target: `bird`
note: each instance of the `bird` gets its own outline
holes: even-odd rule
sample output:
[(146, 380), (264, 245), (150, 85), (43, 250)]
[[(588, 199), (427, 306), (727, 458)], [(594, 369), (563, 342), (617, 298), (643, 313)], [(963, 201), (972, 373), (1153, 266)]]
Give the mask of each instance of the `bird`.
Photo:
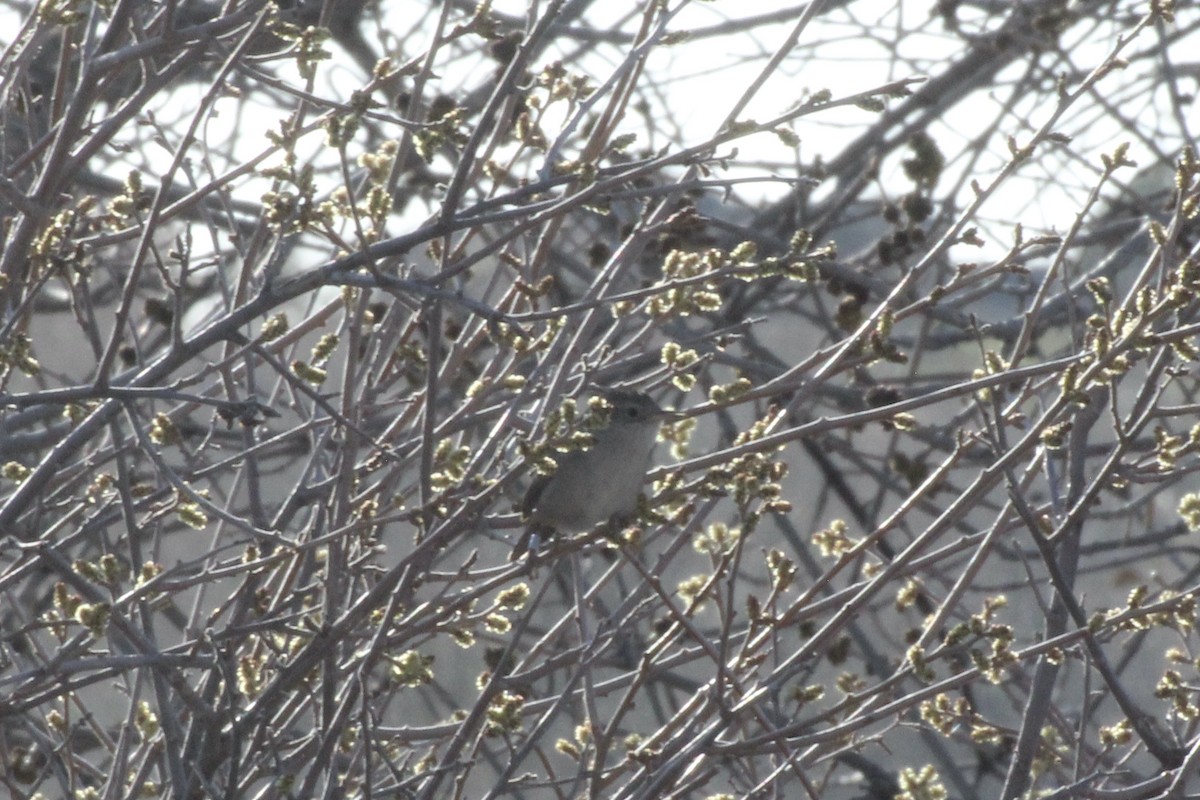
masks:
[(540, 540), (556, 532), (583, 533), (602, 523), (627, 521), (636, 512), (639, 494), (649, 467), (661, 422), (679, 415), (664, 410), (648, 395), (634, 391), (609, 389), (598, 392), (612, 408), (607, 425), (593, 432), (594, 440), (589, 448), (551, 455), (557, 466), (551, 474), (538, 476), (528, 488), (521, 509), (528, 526), (515, 545), (509, 560), (517, 560), (528, 552), (533, 558)]

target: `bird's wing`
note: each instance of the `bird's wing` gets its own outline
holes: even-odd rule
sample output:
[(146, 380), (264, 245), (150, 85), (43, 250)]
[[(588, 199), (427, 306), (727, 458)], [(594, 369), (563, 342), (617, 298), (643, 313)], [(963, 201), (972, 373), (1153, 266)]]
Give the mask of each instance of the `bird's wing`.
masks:
[(552, 476), (539, 474), (534, 479), (528, 489), (523, 499), (521, 507), (522, 516), (528, 518), (532, 513)]

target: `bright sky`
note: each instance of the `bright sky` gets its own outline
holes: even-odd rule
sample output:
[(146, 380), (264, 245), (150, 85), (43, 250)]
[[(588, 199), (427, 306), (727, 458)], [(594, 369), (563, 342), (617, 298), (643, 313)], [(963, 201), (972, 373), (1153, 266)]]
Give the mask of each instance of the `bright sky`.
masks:
[[(813, 90), (829, 89), (835, 98), (874, 88), (892, 80), (938, 72), (962, 45), (930, 17), (930, 0), (860, 0), (813, 20), (795, 47), (753, 99), (741, 118), (766, 119), (784, 112)], [(686, 1), (670, 26), (671, 31), (698, 31), (701, 38), (654, 51), (646, 69), (656, 80), (648, 93), (657, 139), (636, 144), (656, 149), (674, 141), (695, 145), (713, 134), (747, 87), (794, 28), (795, 18), (724, 36), (704, 36), (702, 32), (731, 21), (785, 13), (803, 5), (765, 0)], [(985, 207), (985, 215), (1007, 220), (1019, 215), (1028, 224), (1064, 230), (1100, 169), (1100, 156), (1128, 137), (1110, 112), (1069, 115), (1058, 129), (1073, 138), (1070, 151), (1027, 166)], [(1002, 142), (1008, 134), (1026, 142), (1032, 130), (1052, 114), (1055, 108), (1032, 105), (1047, 94), (1009, 97), (1004, 86), (960, 104), (930, 130), (948, 158), (947, 181), (964, 168), (984, 182), (1008, 157)], [(769, 133), (741, 139), (734, 175), (794, 174), (797, 163), (832, 157), (870, 125), (876, 113), (855, 108), (826, 110), (799, 120), (793, 128), (802, 142), (797, 152)], [(275, 127), (288, 110), (251, 105), (231, 97), (201, 131), (211, 142), (221, 142), (236, 130), (251, 153), (267, 145), (260, 133)], [(1102, 61), (1116, 41), (1117, 25), (1107, 30), (1102, 25), (1069, 32), (1084, 41), (1065, 41), (1070, 61), (1047, 65), (1080, 78)], [(595, 4), (583, 22), (591, 27), (632, 35), (638, 30), (643, 2), (624, 1)], [(422, 51), (427, 37), (406, 35), (417, 21), (431, 26), (436, 16), (427, 4), (390, 3), (398, 23), (391, 30), (406, 59)], [(495, 68), (481, 51), (439, 65), (433, 91), (479, 85), (479, 71)], [(353, 61), (340, 55), (324, 65), (315, 91), (343, 98), (365, 79)], [(605, 45), (567, 64), (601, 82), (630, 45)], [(190, 114), (207, 86), (192, 84), (185, 86), (157, 112), (165, 122)], [(1147, 93), (1143, 90), (1118, 100), (1127, 114), (1163, 116), (1162, 94)], [(129, 164), (140, 158), (150, 174), (163, 169), (171, 154), (163, 148), (128, 154)], [(1179, 144), (1165, 138), (1154, 142), (1131, 141), (1130, 157), (1143, 164), (1152, 161), (1149, 145), (1175, 151)], [(744, 197), (766, 201), (788, 190), (782, 183), (738, 187)], [(522, 20), (530, 7), (544, 8), (546, 3), (500, 0), (493, 4), (496, 11)], [(904, 152), (883, 162), (882, 185), (905, 189), (898, 171)], [(888, 43), (874, 38), (880, 29), (892, 33), (906, 28), (918, 31), (901, 39), (896, 60)], [(1133, 43), (1127, 55), (1156, 47), (1157, 38), (1150, 30)], [(324, 149), (323, 136), (316, 132), (304, 144), (318, 158)], [(987, 131), (990, 149), (976, 160), (977, 137)], [(645, 119), (630, 117), (629, 130), (646, 137)], [(294, 70), (282, 65), (277, 71), (285, 79), (301, 83)], [(1116, 86), (1129, 77), (1117, 75), (1100, 87)], [(993, 243), (997, 251), (1007, 244), (1006, 233)], [(1027, 67), (1018, 64), (1007, 77), (1012, 80)], [(547, 53), (541, 64), (570, 53)], [(1175, 42), (1172, 49), (1186, 53), (1186, 43)], [(1135, 69), (1147, 71), (1151, 62), (1141, 61)], [(986, 130), (999, 117), (996, 130)]]

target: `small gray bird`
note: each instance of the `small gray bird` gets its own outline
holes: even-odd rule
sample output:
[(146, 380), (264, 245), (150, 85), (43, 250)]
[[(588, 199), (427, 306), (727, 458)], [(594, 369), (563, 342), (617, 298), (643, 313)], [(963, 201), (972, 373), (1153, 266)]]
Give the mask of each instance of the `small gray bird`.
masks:
[(575, 533), (588, 531), (601, 522), (618, 521), (633, 516), (655, 445), (657, 434), (662, 421), (675, 415), (662, 409), (647, 395), (632, 391), (608, 390), (601, 393), (612, 407), (609, 424), (593, 433), (595, 441), (588, 449), (552, 455), (558, 467), (552, 474), (537, 476), (526, 494), (521, 509), (529, 525), (515, 546), (509, 560), (516, 560), (532, 548), (536, 551), (537, 541), (557, 531)]

